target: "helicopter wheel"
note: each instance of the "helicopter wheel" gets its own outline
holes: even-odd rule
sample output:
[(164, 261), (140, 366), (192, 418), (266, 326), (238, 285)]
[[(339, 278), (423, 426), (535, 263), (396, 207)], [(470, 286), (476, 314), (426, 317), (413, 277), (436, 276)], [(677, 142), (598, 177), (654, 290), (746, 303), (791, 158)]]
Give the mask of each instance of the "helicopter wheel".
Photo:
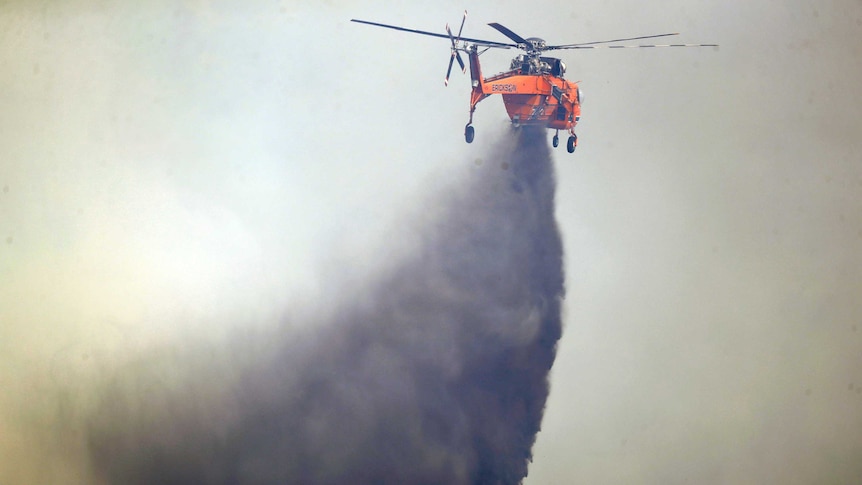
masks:
[(573, 153), (575, 151), (577, 139), (576, 135), (573, 135), (568, 138), (567, 146), (567, 150), (569, 153)]
[(554, 148), (558, 147), (559, 145), (559, 136), (556, 134), (555, 134), (552, 139), (552, 144)]
[(465, 128), (465, 141), (468, 143), (472, 143), (475, 134), (474, 129), (471, 125), (467, 125)]

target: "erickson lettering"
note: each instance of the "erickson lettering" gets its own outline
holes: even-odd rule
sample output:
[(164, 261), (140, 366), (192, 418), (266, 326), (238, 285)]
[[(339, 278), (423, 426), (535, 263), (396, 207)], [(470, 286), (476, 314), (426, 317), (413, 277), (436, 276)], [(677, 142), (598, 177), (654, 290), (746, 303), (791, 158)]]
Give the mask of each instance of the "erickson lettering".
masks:
[(515, 84), (494, 84), (496, 85), (492, 85), (492, 91), (495, 92), (515, 92), (517, 88)]

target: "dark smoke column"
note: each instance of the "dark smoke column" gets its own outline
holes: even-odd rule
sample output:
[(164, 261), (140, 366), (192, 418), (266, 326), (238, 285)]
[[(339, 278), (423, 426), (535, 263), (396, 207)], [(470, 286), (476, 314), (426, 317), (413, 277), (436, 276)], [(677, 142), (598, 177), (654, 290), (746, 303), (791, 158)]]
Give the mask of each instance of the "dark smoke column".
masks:
[(91, 422), (89, 442), (94, 470), (109, 483), (132, 483), (518, 484), (526, 474), (548, 393), (548, 377), (561, 331), (561, 302), (563, 295), (562, 246), (554, 215), (554, 173), (545, 132), (521, 129), (507, 134), (464, 184), (440, 198), (438, 215), (426, 226), (417, 229), (424, 235), (415, 255), (357, 291), (346, 301), (333, 302), (334, 317), (315, 326), (323, 330), (301, 337), (284, 338), (274, 352), (245, 366), (237, 385), (201, 389), (201, 382), (213, 382), (223, 361), (201, 366), (200, 359), (180, 356), (168, 364), (188, 385), (153, 386), (155, 368), (163, 375), (166, 364), (150, 365), (145, 361), (106, 386), (104, 405)]
[[(464, 358), (463, 373), (453, 384), (453, 394), (469, 415), (472, 443), (478, 460), (470, 483), (519, 483), (526, 474), (532, 446), (539, 430), (548, 391), (548, 373), (554, 361), (556, 345), (561, 333), (561, 301), (564, 291), (561, 242), (554, 214), (555, 180), (545, 130), (518, 130), (500, 147), (488, 166), (477, 174), (464, 203), (452, 207), (460, 215), (450, 218), (451, 228), (442, 234), (459, 234), (447, 244), (443, 242), (442, 253), (446, 255), (449, 275), (471, 299), (464, 310), (453, 315), (465, 337), (460, 343)], [(459, 254), (473, 254), (473, 263), (462, 261)]]

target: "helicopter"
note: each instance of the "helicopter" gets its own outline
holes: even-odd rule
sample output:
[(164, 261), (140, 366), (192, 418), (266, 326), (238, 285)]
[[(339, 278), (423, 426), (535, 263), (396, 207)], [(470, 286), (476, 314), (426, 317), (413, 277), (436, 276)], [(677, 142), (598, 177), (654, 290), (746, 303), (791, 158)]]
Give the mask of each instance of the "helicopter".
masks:
[[(613, 45), (615, 43), (674, 36), (680, 33), (669, 33), (573, 44), (549, 45), (539, 37), (524, 38), (497, 22), (487, 24), (514, 42), (509, 43), (461, 37), (467, 14), (465, 9), (458, 32), (455, 36), (447, 23), (444, 33), (437, 33), (351, 18), (352, 22), (446, 39), (450, 41), (451, 54), (444, 83), (447, 87), (454, 62), (458, 62), (462, 72), (466, 72), (466, 64), (459, 53), (467, 53), (471, 76), (471, 87), (469, 120), (465, 127), (464, 134), (466, 143), (472, 143), (474, 139), (473, 115), (479, 102), (495, 94), (501, 94), (508, 114), (514, 127), (527, 126), (539, 126), (555, 130), (551, 143), (556, 148), (559, 144), (559, 130), (568, 131), (567, 151), (573, 154), (579, 142), (574, 128), (580, 120), (581, 106), (584, 96), (577, 82), (565, 80), (566, 65), (561, 59), (543, 55), (545, 51), (577, 49), (621, 48), (694, 47), (718, 47), (718, 44), (662, 44), (640, 45)], [(490, 49), (513, 49), (525, 52), (513, 58), (508, 71), (486, 78), (482, 75), (479, 56)]]

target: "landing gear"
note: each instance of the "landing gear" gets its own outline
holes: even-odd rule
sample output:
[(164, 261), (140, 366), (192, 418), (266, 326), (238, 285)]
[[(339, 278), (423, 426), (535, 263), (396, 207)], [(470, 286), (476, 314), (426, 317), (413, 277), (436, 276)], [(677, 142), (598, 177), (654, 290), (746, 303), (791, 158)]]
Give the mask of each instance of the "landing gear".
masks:
[(552, 140), (552, 144), (554, 148), (558, 147), (559, 145), (559, 141), (558, 130), (553, 137)]
[(577, 143), (577, 136), (573, 134), (568, 138), (567, 145), (567, 151), (572, 154), (575, 150)]
[(465, 140), (468, 144), (473, 142), (475, 133), (474, 132), (474, 126), (473, 128), (470, 124), (466, 125), (464, 134), (465, 136)]

